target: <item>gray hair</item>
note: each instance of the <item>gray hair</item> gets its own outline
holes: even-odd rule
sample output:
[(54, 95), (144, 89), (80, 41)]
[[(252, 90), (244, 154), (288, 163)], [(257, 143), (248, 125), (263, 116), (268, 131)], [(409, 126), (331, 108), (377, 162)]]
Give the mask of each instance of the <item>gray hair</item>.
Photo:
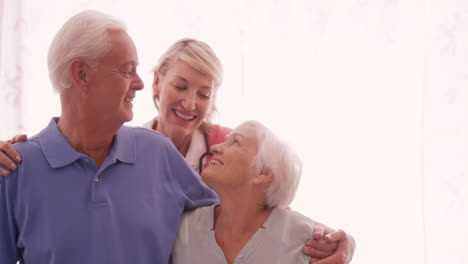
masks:
[[(201, 41), (189, 38), (184, 38), (174, 43), (159, 59), (158, 64), (154, 67), (153, 72), (159, 72), (163, 77), (175, 61), (182, 60), (198, 71), (206, 75), (214, 81), (214, 89), (212, 93), (212, 104), (210, 112), (206, 116), (205, 121), (211, 122), (215, 113), (217, 113), (216, 100), (218, 88), (221, 85), (223, 76), (223, 70), (221, 62), (215, 53), (209, 45)], [(159, 111), (159, 95), (153, 95), (153, 100), (156, 107)]]
[(257, 169), (262, 170), (266, 169), (273, 175), (273, 179), (266, 189), (265, 194), (267, 207), (272, 208), (276, 207), (285, 208), (291, 203), (296, 193), (302, 172), (302, 162), (297, 154), (286, 142), (282, 141), (266, 127), (257, 121), (248, 121), (243, 123), (255, 127), (258, 145), (257, 153), (254, 161)]
[(86, 10), (75, 15), (65, 22), (54, 38), (48, 52), (48, 63), (49, 77), (56, 92), (61, 93), (63, 89), (71, 87), (71, 81), (68, 70), (70, 62), (74, 59), (81, 59), (90, 65), (92, 69), (96, 69), (98, 60), (105, 56), (111, 50), (110, 35), (110, 31), (127, 31), (126, 25), (122, 22), (106, 14), (93, 10)]

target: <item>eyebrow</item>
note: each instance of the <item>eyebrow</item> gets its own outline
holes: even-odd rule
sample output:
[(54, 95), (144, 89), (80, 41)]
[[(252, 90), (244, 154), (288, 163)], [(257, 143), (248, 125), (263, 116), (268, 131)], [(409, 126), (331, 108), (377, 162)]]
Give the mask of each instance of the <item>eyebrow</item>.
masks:
[(138, 66), (139, 64), (139, 62), (131, 60), (129, 61), (127, 61), (121, 64), (122, 66), (127, 65)]
[[(188, 83), (188, 81), (184, 78), (180, 76), (176, 75), (175, 77), (178, 79), (179, 79), (184, 82)], [(201, 86), (200, 88), (212, 89), (212, 87), (210, 86)]]
[(245, 136), (239, 133), (231, 133), (227, 135), (226, 138), (227, 140), (229, 136), (230, 137), (234, 137), (237, 138), (235, 137), (239, 138), (237, 137), (245, 138)]
[(175, 76), (176, 78), (181, 80), (185, 82), (186, 82), (188, 81), (184, 78), (180, 76)]

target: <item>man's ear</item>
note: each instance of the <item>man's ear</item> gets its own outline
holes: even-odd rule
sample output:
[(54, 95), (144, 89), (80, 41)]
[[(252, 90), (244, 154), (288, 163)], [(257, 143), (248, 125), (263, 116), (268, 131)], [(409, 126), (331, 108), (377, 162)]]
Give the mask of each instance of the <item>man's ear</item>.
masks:
[(79, 87), (80, 90), (84, 92), (88, 92), (88, 83), (89, 75), (88, 75), (91, 70), (91, 69), (83, 60), (79, 59), (75, 59), (71, 61), (69, 70), (71, 78), (72, 83), (76, 86)]
[(258, 174), (255, 179), (254, 182), (258, 184), (264, 184), (269, 183), (273, 181), (274, 175), (272, 171), (268, 168), (264, 166)]

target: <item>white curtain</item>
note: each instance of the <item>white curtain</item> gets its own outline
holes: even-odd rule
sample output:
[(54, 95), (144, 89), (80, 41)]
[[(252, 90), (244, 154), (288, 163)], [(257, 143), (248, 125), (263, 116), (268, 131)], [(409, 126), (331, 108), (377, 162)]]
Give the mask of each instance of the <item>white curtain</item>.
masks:
[(423, 81), (424, 85), (422, 145), (423, 151), (424, 214), (425, 224), (426, 248), (425, 255), (428, 263), (432, 264), (441, 263), (468, 263), (468, 255), (466, 251), (468, 245), (468, 166), (468, 1), (432, 1), (427, 11), (430, 16), (427, 26), (425, 57), (425, 72)]
[(22, 99), (22, 81), (24, 77), (22, 73), (24, 65), (21, 60), (24, 48), (22, 29), (23, 29), (23, 22), (21, 14), (21, 7), (22, 1), (0, 0), (0, 94), (0, 105), (1, 109), (0, 114), (1, 121), (0, 132), (1, 137), (9, 136), (16, 131), (21, 131), (25, 129), (22, 125), (22, 113), (21, 109)]
[(171, 44), (181, 37), (194, 37), (210, 43), (224, 64), (225, 78), (219, 94), (220, 124), (234, 126), (243, 120), (258, 119), (292, 144), (299, 151), (304, 163), (303, 179), (292, 208), (333, 227), (345, 229), (357, 239), (357, 249), (353, 263), (468, 263), (468, 255), (465, 250), (468, 245), (468, 179), (468, 2), (459, 0), (307, 0), (171, 1), (131, 1), (103, 0), (97, 1), (23, 0), (21, 5), (15, 0), (0, 0), (2, 11), (1, 26), (1, 84), (2, 122), (0, 138), (7, 138), (19, 132), (34, 134), (47, 124), (49, 117), (60, 114), (58, 97), (52, 93), (46, 68), (46, 54), (53, 35), (67, 18), (84, 9), (93, 8), (115, 15), (127, 23), (139, 51), (141, 75), (147, 87), (136, 96), (135, 117), (130, 125), (139, 125), (157, 114), (151, 101), (151, 69), (158, 57)]

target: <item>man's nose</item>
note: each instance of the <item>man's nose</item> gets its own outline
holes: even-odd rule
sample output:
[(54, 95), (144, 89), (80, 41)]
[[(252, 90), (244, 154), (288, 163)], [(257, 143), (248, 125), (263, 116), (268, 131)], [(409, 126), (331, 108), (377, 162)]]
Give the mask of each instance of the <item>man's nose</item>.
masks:
[(144, 84), (139, 75), (136, 72), (135, 77), (132, 83), (132, 88), (138, 90), (142, 90), (144, 88)]

